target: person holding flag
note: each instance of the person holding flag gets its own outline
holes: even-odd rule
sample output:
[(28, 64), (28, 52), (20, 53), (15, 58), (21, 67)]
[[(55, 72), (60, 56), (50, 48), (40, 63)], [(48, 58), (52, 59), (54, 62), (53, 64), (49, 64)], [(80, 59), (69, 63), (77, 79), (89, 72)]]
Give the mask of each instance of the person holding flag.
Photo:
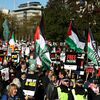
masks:
[(39, 57), (42, 63), (43, 69), (44, 70), (49, 70), (50, 69), (51, 61), (49, 51), (47, 47), (46, 42), (43, 36), (44, 32), (43, 34), (44, 31), (42, 21), (43, 23), (43, 18), (42, 20), (43, 16), (41, 19), (40, 25), (38, 26), (37, 26), (34, 38), (35, 44), (35, 49), (36, 57)]

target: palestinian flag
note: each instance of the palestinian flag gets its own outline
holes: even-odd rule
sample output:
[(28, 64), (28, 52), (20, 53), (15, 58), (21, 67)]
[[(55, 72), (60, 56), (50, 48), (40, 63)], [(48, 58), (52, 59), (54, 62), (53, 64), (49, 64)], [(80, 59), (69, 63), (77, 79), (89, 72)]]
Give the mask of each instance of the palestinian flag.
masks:
[(93, 63), (96, 65), (98, 65), (99, 56), (98, 55), (95, 48), (94, 44), (93, 40), (94, 42), (93, 37), (93, 36), (91, 32), (89, 30), (88, 35), (88, 41), (87, 46), (88, 44), (87, 48), (88, 46), (87, 51), (87, 55), (88, 57), (92, 62)]
[(12, 33), (12, 37), (11, 37), (15, 42), (15, 35), (16, 34)]
[(70, 22), (70, 23), (67, 35), (68, 35), (67, 39), (66, 40), (67, 45), (69, 45), (69, 47), (79, 53), (82, 53), (84, 51), (85, 43), (84, 43), (80, 41), (79, 40), (78, 36), (77, 35), (74, 31), (72, 26), (72, 22)]
[(11, 45), (15, 45), (15, 41), (14, 37), (15, 39), (14, 34), (13, 32), (10, 40), (9, 41), (10, 46)]
[(10, 47), (12, 50), (12, 52), (14, 52), (15, 46), (14, 33), (13, 33), (10, 40), (9, 41)]
[(47, 47), (46, 42), (43, 37), (41, 31), (40, 26), (38, 26), (36, 30), (35, 37), (34, 35), (35, 45), (35, 51), (36, 49), (35, 54), (36, 52), (36, 57), (40, 56), (39, 57), (42, 62), (42, 65), (44, 70), (50, 69), (50, 67), (51, 61), (49, 52)]

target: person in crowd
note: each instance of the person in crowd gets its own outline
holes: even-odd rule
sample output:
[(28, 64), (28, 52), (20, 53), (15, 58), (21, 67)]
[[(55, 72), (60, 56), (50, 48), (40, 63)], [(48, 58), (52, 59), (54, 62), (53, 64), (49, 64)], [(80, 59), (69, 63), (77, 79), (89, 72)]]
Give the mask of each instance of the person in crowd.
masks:
[(56, 83), (56, 78), (57, 78), (54, 74), (52, 75), (51, 76), (50, 83), (48, 85), (46, 91), (46, 100), (57, 100), (58, 99), (58, 95)]
[(27, 74), (28, 73), (28, 69), (26, 65), (26, 62), (22, 62), (24, 63), (21, 63), (21, 68), (18, 72), (17, 77), (20, 78), (22, 73), (23, 73), (23, 72)]
[(29, 57), (27, 56), (26, 55), (25, 60), (27, 67), (29, 67)]
[(29, 63), (29, 70), (31, 70), (35, 71), (36, 69), (36, 58), (35, 60), (33, 54), (30, 54)]
[(23, 90), (25, 97), (29, 98), (27, 99), (30, 100), (38, 100), (36, 99), (35, 99), (35, 95), (37, 83), (37, 74), (34, 74), (36, 73), (32, 70), (28, 70), (28, 72), (27, 76), (25, 80), (27, 80), (25, 82), (25, 86), (24, 84)]
[(86, 94), (87, 94), (83, 86), (84, 82), (82, 79), (78, 79), (80, 80), (77, 80), (75, 86), (71, 91), (72, 91), (72, 95), (74, 99), (71, 100), (86, 100)]
[(55, 74), (57, 77), (58, 80), (59, 78), (59, 73), (61, 69), (61, 67), (59, 65), (55, 64), (54, 65), (54, 70)]
[(76, 76), (73, 72), (70, 79), (70, 87), (71, 89), (75, 87)]
[(16, 69), (14, 67), (10, 67), (9, 74), (9, 79), (10, 77), (9, 81), (12, 82), (12, 81), (16, 76)]
[(30, 53), (30, 48), (28, 44), (27, 47), (25, 49), (25, 57), (28, 57)]
[[(18, 90), (17, 95), (23, 100), (25, 100), (24, 91), (23, 93), (22, 88), (20, 80), (18, 78), (14, 78), (10, 84), (14, 84), (17, 85), (17, 92)], [(7, 87), (9, 88), (9, 84)]]
[(25, 72), (21, 73), (21, 75), (20, 80), (22, 89), (23, 89), (25, 85), (26, 79), (27, 76)]
[(51, 70), (47, 70), (45, 71), (44, 72), (44, 73), (40, 75), (39, 75), (37, 83), (36, 94), (35, 93), (36, 100), (41, 100), (39, 99), (44, 100), (44, 95), (45, 97), (47, 87), (50, 82), (51, 77), (53, 73), (53, 71)]
[(25, 63), (25, 61), (23, 57), (21, 57), (18, 64), (17, 63), (16, 70), (19, 71), (20, 71), (21, 67), (21, 65)]
[(58, 78), (56, 85), (57, 83), (57, 88), (59, 100), (68, 100), (68, 92), (69, 82), (68, 81), (64, 81), (68, 79), (66, 76), (66, 73), (64, 69), (63, 69), (59, 71), (59, 80)]
[(66, 74), (65, 70), (60, 70), (59, 73), (58, 77), (59, 75), (59, 79), (57, 81), (57, 86), (60, 86), (62, 81), (62, 80), (66, 78)]
[(7, 93), (2, 96), (1, 100), (21, 100), (21, 98), (19, 98), (17, 94), (18, 90), (16, 89), (18, 89), (17, 85), (13, 84), (10, 84), (8, 88)]
[(87, 91), (88, 89), (88, 97), (87, 95), (88, 99), (89, 100), (100, 100), (100, 87), (98, 85), (98, 81), (97, 80), (93, 80), (93, 82), (89, 84)]
[(3, 84), (0, 79), (0, 100), (1, 100), (2, 95), (4, 90), (3, 88)]
[(11, 55), (9, 58), (8, 56), (8, 62), (7, 66), (9, 66), (9, 68), (13, 66), (13, 63)]
[(58, 92), (59, 100), (72, 100), (72, 98), (71, 93), (69, 87), (70, 89), (70, 83), (69, 79), (65, 78), (67, 79), (63, 79), (61, 82), (61, 84), (58, 88)]

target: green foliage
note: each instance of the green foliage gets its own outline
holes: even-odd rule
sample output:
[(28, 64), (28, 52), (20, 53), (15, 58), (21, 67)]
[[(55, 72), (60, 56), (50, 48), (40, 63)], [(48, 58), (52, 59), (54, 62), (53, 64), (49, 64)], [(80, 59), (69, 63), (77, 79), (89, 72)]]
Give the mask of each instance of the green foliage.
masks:
[(98, 12), (95, 10), (99, 9), (100, 5), (99, 5), (98, 1), (91, 0), (87, 0), (87, 4), (86, 2), (80, 3), (81, 2), (77, 3), (75, 2), (79, 0), (49, 0), (49, 1), (46, 8), (44, 9), (45, 17), (46, 36), (47, 39), (54, 41), (64, 41), (66, 37), (67, 30), (69, 25), (70, 20), (74, 20), (75, 24), (79, 34), (80, 34), (81, 37), (82, 35), (84, 30), (88, 30), (89, 27), (91, 27), (92, 33), (94, 33), (95, 38), (100, 44), (100, 40), (98, 36), (98, 35), (100, 32), (100, 9)]
[(66, 10), (63, 6), (61, 2), (61, 0), (57, 0), (56, 3), (54, 0), (51, 2), (51, 6), (49, 2), (49, 6), (48, 4), (47, 7), (44, 11), (45, 15), (44, 17), (45, 17), (44, 21), (45, 19), (46, 38), (53, 41), (64, 41), (66, 35), (64, 34), (67, 32), (67, 28), (66, 25), (67, 27), (67, 22), (66, 18), (67, 14)]

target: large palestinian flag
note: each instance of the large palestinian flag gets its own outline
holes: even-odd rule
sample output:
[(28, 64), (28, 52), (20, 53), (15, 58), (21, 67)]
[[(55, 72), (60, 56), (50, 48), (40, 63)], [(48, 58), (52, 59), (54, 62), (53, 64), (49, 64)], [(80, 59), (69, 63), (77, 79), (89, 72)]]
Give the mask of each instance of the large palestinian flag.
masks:
[(44, 71), (45, 70), (50, 69), (50, 67), (51, 61), (49, 52), (45, 41), (42, 35), (41, 30), (39, 25), (36, 30), (36, 32), (34, 38), (35, 42), (35, 46), (36, 50), (35, 48), (36, 52), (36, 57), (40, 56), (38, 57), (41, 59)]
[(67, 35), (68, 35), (67, 39), (66, 40), (67, 45), (69, 45), (69, 47), (79, 53), (82, 53), (84, 51), (85, 43), (84, 43), (80, 41), (79, 40), (78, 36), (77, 35), (74, 31), (72, 26), (72, 22), (70, 22), (70, 23)]
[(89, 30), (88, 35), (88, 41), (87, 46), (88, 44), (87, 48), (88, 46), (87, 51), (87, 55), (88, 57), (92, 62), (93, 63), (96, 65), (98, 65), (99, 56), (98, 55), (95, 48), (94, 44), (93, 40), (94, 41), (92, 37), (93, 37), (91, 32)]

